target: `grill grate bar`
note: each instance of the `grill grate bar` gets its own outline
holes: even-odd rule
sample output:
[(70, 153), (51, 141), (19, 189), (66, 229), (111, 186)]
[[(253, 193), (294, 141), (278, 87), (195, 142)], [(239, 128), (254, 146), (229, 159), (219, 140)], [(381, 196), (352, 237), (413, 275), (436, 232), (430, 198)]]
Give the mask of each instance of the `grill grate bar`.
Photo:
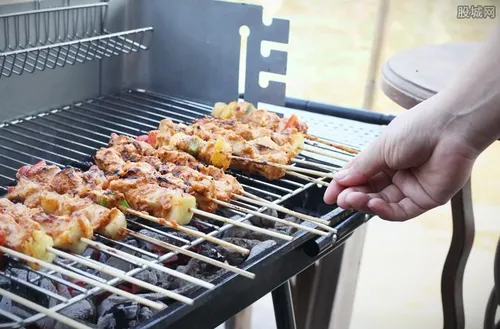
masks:
[[(159, 120), (164, 119), (164, 116), (154, 112), (149, 111), (146, 109), (141, 109), (134, 107), (122, 102), (114, 96), (110, 96), (110, 99), (105, 99), (105, 98), (97, 100), (94, 102), (102, 106), (103, 103), (108, 105), (109, 108), (113, 108), (115, 111), (119, 111), (121, 113), (125, 113), (131, 115), (133, 115), (132, 113), (138, 113), (137, 115), (133, 114), (137, 117), (148, 121), (156, 124), (157, 126)], [(145, 114), (151, 117), (144, 117), (144, 113)], [(120, 108), (128, 109), (125, 111)]]
[[(21, 323), (23, 322), (23, 319), (15, 315), (0, 308), (0, 315), (1, 315), (10, 319), (20, 324)], [(1, 323), (0, 325), (0, 328), (4, 327)], [(17, 328), (18, 326), (14, 327)]]
[[(55, 127), (54, 125), (48, 126), (43, 123), (43, 120), (49, 119), (43, 117), (38, 120), (27, 121), (26, 123), (35, 125), (39, 127), (43, 127), (48, 129), (52, 131), (55, 131), (61, 134), (66, 134), (72, 136), (74, 143), (86, 147), (91, 150), (94, 150), (95, 148), (82, 142), (76, 142), (74, 138), (80, 140), (84, 140), (100, 146), (104, 146), (107, 144), (98, 140), (93, 139), (83, 135), (77, 134), (73, 132)], [(83, 131), (87, 131), (85, 129), (77, 127), (66, 126), (63, 122), (58, 122), (59, 126), (68, 127), (68, 129), (78, 129)], [(61, 138), (59, 135), (57, 138)]]
[(161, 234), (165, 236), (179, 241), (180, 242), (187, 244), (190, 244), (191, 242), (182, 238), (176, 236), (163, 231), (159, 230), (147, 225), (142, 224), (132, 220), (127, 220), (132, 223), (134, 223), (133, 224), (156, 233)]
[[(26, 134), (23, 134), (13, 130), (13, 129), (6, 128), (5, 131), (21, 137), (21, 138), (30, 140), (36, 143), (44, 143), (51, 146), (51, 147), (56, 148), (63, 150), (68, 153), (68, 152), (73, 153), (80, 155), (86, 156), (88, 154), (79, 151), (62, 146), (58, 144), (52, 143), (46, 140), (45, 137), (42, 141), (39, 136), (39, 138), (35, 138), (30, 136)], [(44, 135), (37, 133), (35, 134), (38, 134), (44, 137)], [(14, 128), (19, 129), (17, 126)], [(64, 138), (60, 140), (64, 141)]]
[[(123, 102), (143, 106), (152, 110), (158, 111), (169, 117), (173, 114), (181, 117), (185, 119), (182, 121), (189, 121), (200, 118), (200, 113), (198, 112), (192, 111), (184, 107), (177, 106), (174, 104), (159, 102), (154, 100), (149, 97), (145, 97), (141, 94), (125, 94), (119, 99)], [(180, 114), (179, 111), (182, 113), (184, 114)]]
[(21, 279), (11, 274), (1, 271), (0, 270), (0, 275), (1, 275), (21, 285), (28, 287), (41, 293), (51, 297), (62, 302), (66, 302), (69, 300), (68, 299), (55, 293), (44, 288), (36, 285), (26, 280)]
[[(111, 133), (114, 132), (120, 134), (126, 135), (132, 137), (136, 134), (141, 132), (140, 130), (129, 127), (122, 124), (119, 124), (111, 120), (108, 122), (95, 117), (84, 114), (77, 112), (75, 108), (73, 108), (71, 114), (73, 116), (78, 116), (84, 118), (88, 120), (92, 120), (92, 126), (94, 126), (107, 131)], [(59, 112), (58, 114), (67, 118), (67, 114), (63, 112)], [(133, 131), (131, 132), (127, 132), (123, 130), (119, 130), (124, 128)], [(75, 118), (71, 116), (70, 120), (75, 120)], [(119, 128), (108, 128), (114, 126)], [(98, 125), (95, 122), (102, 123)], [(86, 122), (80, 120), (82, 122)]]
[(62, 112), (58, 112), (53, 115), (64, 118), (68, 120), (74, 121), (80, 123), (97, 128), (101, 131), (103, 130), (108, 132), (109, 133), (116, 132), (114, 133), (130, 136), (128, 137), (133, 137), (132, 133), (125, 132), (121, 130), (114, 129), (110, 129), (107, 127), (100, 125), (95, 124), (96, 121), (99, 121), (94, 118), (85, 117), (90, 120), (91, 118), (92, 122), (87, 122), (83, 120), (74, 117), (74, 116), (79, 114), (77, 114), (72, 112), (73, 117), (68, 117), (67, 113)]
[(102, 241), (111, 243), (115, 243), (115, 244), (134, 251), (142, 254), (153, 259), (157, 259), (159, 257), (158, 256), (145, 250), (143, 250), (137, 247), (119, 241), (115, 241), (105, 237), (101, 235), (97, 235), (98, 238)]
[[(124, 94), (102, 97), (36, 115), (23, 120), (18, 120), (4, 125), (5, 131), (16, 137), (0, 146), (0, 179), (13, 180), (17, 164), (32, 164), (40, 160), (60, 166), (88, 161), (91, 153), (98, 148), (107, 145), (111, 132), (134, 137), (138, 134), (156, 128), (159, 120), (166, 118), (174, 119), (178, 122), (195, 119), (210, 113), (209, 108), (189, 101), (183, 102), (154, 94), (130, 91)], [(272, 198), (272, 203), (281, 203), (315, 184), (311, 183), (304, 185), (288, 178), (276, 183), (271, 183), (259, 178), (245, 176), (239, 173), (231, 173), (241, 182), (245, 189), (249, 189), (257, 194)], [(176, 256), (177, 252), (168, 252), (159, 256), (121, 241), (115, 241), (96, 234), (96, 239), (108, 243), (114, 243), (114, 247), (123, 247), (141, 256), (146, 256), (152, 263), (161, 264)], [(116, 286), (124, 281), (115, 277), (107, 280), (86, 271), (84, 266), (71, 262), (56, 260), (54, 264), (97, 281)], [(147, 230), (178, 241), (182, 243), (181, 249), (189, 249), (199, 245), (206, 240), (200, 237), (190, 241), (150, 226), (138, 222), (132, 218), (127, 218), (128, 222)], [(50, 308), (57, 312), (103, 290), (97, 287), (74, 288), (82, 293), (67, 299), (59, 299), (63, 302)], [(124, 273), (129, 276), (134, 276), (150, 268), (101, 249), (100, 252), (125, 261), (134, 268)], [(195, 217), (193, 221), (211, 229), (210, 236), (220, 236), (234, 225), (228, 224), (217, 226)], [(234, 200), (234, 204), (254, 210), (263, 211), (268, 209)], [(255, 216), (230, 209), (226, 210), (242, 216), (234, 220), (241, 222)], [(35, 314), (24, 319), (22, 323), (31, 323), (46, 316), (42, 314)], [(48, 278), (58, 279), (63, 284), (72, 284), (51, 274), (35, 272)], [(95, 260), (78, 255), (75, 256), (102, 266), (109, 266)], [(15, 141), (20, 137), (33, 144), (28, 144)]]
[(129, 119), (122, 117), (110, 114), (108, 112), (112, 111), (111, 110), (95, 105), (97, 104), (92, 104), (93, 106), (100, 107), (101, 111), (102, 109), (106, 110), (105, 112), (92, 109), (88, 106), (84, 105), (77, 105), (76, 108), (84, 110), (89, 111), (103, 117), (110, 118), (110, 122), (114, 119), (115, 119), (114, 123), (115, 125), (119, 125), (125, 128), (129, 129), (134, 130), (138, 133), (140, 133), (144, 131), (144, 130), (123, 124), (118, 124), (116, 120), (123, 121), (129, 124), (134, 125), (140, 125), (145, 127), (149, 130), (154, 129), (157, 127), (155, 126), (150, 124), (146, 124)]
[(38, 277), (29, 281), (32, 283), (35, 283), (39, 281), (44, 277), (52, 280), (66, 286), (84, 293), (88, 292), (86, 291), (88, 290), (80, 286), (76, 285), (69, 281), (58, 277), (53, 275), (54, 271), (45, 272), (41, 271), (33, 272), (33, 270), (27, 266), (25, 264), (22, 268), (30, 272), (36, 274)]
[[(106, 280), (96, 275), (87, 272), (75, 267), (77, 264), (73, 262), (69, 264), (64, 262), (65, 261), (55, 261), (54, 263), (57, 265), (66, 269), (82, 275), (100, 282), (104, 283), (107, 281)], [(89, 293), (90, 289), (86, 292)]]
[[(80, 143), (73, 140), (70, 140), (66, 138), (47, 133), (44, 132), (39, 130), (37, 131), (28, 127), (19, 125), (16, 125), (15, 128), (19, 130), (24, 130), (32, 134), (36, 134), (52, 139), (56, 139), (65, 143), (70, 144), (74, 147), (74, 146), (78, 146), (86, 149), (90, 151), (94, 150), (93, 149), (93, 148), (85, 144)], [(88, 154), (84, 153), (80, 152), (80, 154), (86, 155)]]

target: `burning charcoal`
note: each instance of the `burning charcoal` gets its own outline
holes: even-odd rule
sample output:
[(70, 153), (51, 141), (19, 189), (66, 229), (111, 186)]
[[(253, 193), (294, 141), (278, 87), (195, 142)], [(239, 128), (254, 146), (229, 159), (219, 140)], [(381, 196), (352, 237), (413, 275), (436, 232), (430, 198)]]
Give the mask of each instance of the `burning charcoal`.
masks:
[(216, 260), (223, 262), (225, 260), (223, 255), (219, 253), (215, 245), (209, 242), (206, 242), (199, 245), (196, 250), (197, 253), (210, 258)]
[(141, 272), (134, 276), (136, 278), (142, 281), (155, 285), (157, 285), (158, 282), (157, 271), (153, 269), (149, 269)]
[[(233, 226), (224, 232), (223, 235), (224, 238), (238, 238), (255, 240), (264, 241), (270, 238), (269, 237), (269, 236), (265, 234), (258, 232), (253, 231), (246, 228), (239, 227), (235, 226)], [(251, 221), (245, 220), (243, 223), (252, 225)]]
[[(224, 274), (225, 270), (219, 269), (219, 268), (196, 259), (191, 259), (186, 266), (178, 266), (177, 271), (178, 271), (189, 275), (209, 282)], [(194, 285), (178, 278), (171, 278), (172, 285), (170, 286), (175, 287), (177, 293), (181, 293), (191, 288)]]
[[(216, 246), (218, 252), (223, 255), (229, 264), (234, 265), (238, 265), (245, 261), (246, 257), (239, 252), (232, 249), (226, 248), (222, 246)], [(257, 240), (253, 240), (238, 238), (223, 238), (223, 240), (239, 246), (245, 248), (250, 249), (259, 244), (261, 242)]]
[(12, 306), (12, 301), (6, 297), (3, 297), (0, 301), (0, 309), (5, 311), (7, 312), (11, 312)]
[[(279, 232), (287, 235), (291, 235), (297, 232), (298, 230), (299, 229), (280, 223), (276, 223), (275, 228), (275, 230)], [(294, 223), (299, 223), (302, 221), (301, 220), (295, 217), (291, 216), (288, 216), (283, 219)]]
[(268, 240), (263, 242), (262, 242), (257, 245), (251, 249), (250, 254), (249, 254), (247, 259), (250, 259), (256, 256), (265, 250), (275, 245), (277, 243), (273, 240)]
[(149, 319), (154, 316), (154, 312), (150, 309), (147, 307), (142, 307), (139, 312), (138, 317), (139, 323), (143, 322)]
[[(92, 303), (87, 300), (82, 300), (60, 311), (61, 314), (78, 321), (94, 322), (96, 313), (95, 307)], [(72, 327), (62, 323), (58, 322), (54, 328), (55, 329), (71, 329)]]
[[(177, 239), (155, 232), (145, 229), (144, 229), (137, 232), (149, 237), (178, 246), (182, 246), (184, 243)], [(158, 246), (142, 240), (138, 239), (138, 247), (151, 252), (164, 251), (164, 249)], [(170, 235), (177, 236), (188, 241), (192, 241), (193, 237), (188, 235), (181, 232), (169, 232)], [(198, 230), (193, 228), (191, 229)]]
[[(115, 269), (121, 270), (127, 272), (133, 269), (134, 265), (124, 260), (120, 259), (116, 257), (110, 257), (106, 262), (105, 264)], [(106, 280), (110, 280), (110, 279), (114, 278), (114, 276), (101, 272), (100, 271), (99, 275)]]
[[(251, 224), (261, 227), (267, 228), (271, 228), (275, 227), (276, 223), (276, 222), (257, 216), (253, 216), (248, 219), (253, 223)], [(261, 213), (274, 217), (278, 217), (278, 213), (276, 210), (272, 209), (267, 209)]]
[(9, 286), (10, 288), (10, 280), (8, 278), (1, 276), (0, 277), (0, 288), (4, 289), (8, 289)]
[[(62, 310), (60, 313), (70, 318), (80, 321), (95, 322), (96, 308), (93, 302), (89, 300), (82, 300)], [(69, 299), (72, 297), (71, 293), (67, 286), (56, 282), (56, 287), (58, 294)], [(54, 329), (65, 329), (70, 327), (62, 323), (57, 323)], [(56, 273), (54, 276), (61, 278), (61, 275)]]
[[(115, 295), (111, 295), (100, 304), (98, 308), (98, 315), (97, 328), (108, 329), (118, 329), (135, 327), (138, 324), (152, 317), (157, 310), (153, 311), (146, 307), (142, 307), (135, 302), (133, 302), (124, 297)], [(160, 302), (158, 300), (163, 298), (163, 295), (151, 293), (152, 294), (140, 294), (138, 295), (149, 300)]]

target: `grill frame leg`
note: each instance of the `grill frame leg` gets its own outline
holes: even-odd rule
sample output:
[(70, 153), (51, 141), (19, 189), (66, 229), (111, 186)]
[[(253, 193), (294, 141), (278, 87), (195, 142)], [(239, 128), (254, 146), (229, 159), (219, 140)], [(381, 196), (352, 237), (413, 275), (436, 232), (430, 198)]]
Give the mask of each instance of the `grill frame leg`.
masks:
[(297, 329), (294, 310), (293, 303), (290, 280), (288, 280), (276, 289), (272, 291), (272, 295), (275, 317), (277, 329)]

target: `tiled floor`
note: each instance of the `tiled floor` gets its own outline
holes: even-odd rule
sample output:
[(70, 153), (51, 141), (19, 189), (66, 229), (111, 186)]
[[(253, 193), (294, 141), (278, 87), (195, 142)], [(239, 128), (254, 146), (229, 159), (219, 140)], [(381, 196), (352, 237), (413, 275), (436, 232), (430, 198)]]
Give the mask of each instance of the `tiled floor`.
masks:
[[(440, 292), (440, 275), (451, 237), (451, 214), (448, 204), (406, 223), (390, 223), (375, 219), (369, 224), (362, 262), (353, 316), (350, 329), (409, 328), (442, 328)], [(376, 0), (345, 1), (335, 0), (259, 0), (243, 2), (264, 3), (274, 13), (291, 21), (287, 82), (287, 95), (347, 106), (361, 107), (367, 76), (378, 4)], [(477, 161), (472, 177), (474, 208), (476, 219), (476, 233), (473, 250), (466, 269), (464, 288), (467, 329), (482, 328), (484, 309), (493, 281), (492, 265), (495, 246), (500, 234), (500, 168), (496, 165), (500, 160), (500, 142), (484, 152)], [(493, 26), (493, 20), (458, 20), (456, 16), (458, 1), (442, 0), (403, 0), (391, 2), (382, 54), (382, 63), (395, 53), (416, 46), (453, 41), (468, 41), (484, 39)], [(266, 297), (254, 306), (253, 328), (275, 329), (270, 299)], [(403, 110), (387, 98), (378, 86), (373, 110), (388, 113), (397, 113)], [(500, 1), (465, 1), (470, 4), (497, 5), (498, 12)]]

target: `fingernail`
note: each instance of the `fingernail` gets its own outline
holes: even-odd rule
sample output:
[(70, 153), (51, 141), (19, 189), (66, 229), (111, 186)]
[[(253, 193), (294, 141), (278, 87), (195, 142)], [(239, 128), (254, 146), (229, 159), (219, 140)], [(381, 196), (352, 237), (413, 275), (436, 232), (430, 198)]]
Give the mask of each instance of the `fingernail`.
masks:
[(334, 175), (334, 179), (337, 180), (341, 180), (348, 176), (348, 170), (342, 170), (340, 171), (335, 174)]

